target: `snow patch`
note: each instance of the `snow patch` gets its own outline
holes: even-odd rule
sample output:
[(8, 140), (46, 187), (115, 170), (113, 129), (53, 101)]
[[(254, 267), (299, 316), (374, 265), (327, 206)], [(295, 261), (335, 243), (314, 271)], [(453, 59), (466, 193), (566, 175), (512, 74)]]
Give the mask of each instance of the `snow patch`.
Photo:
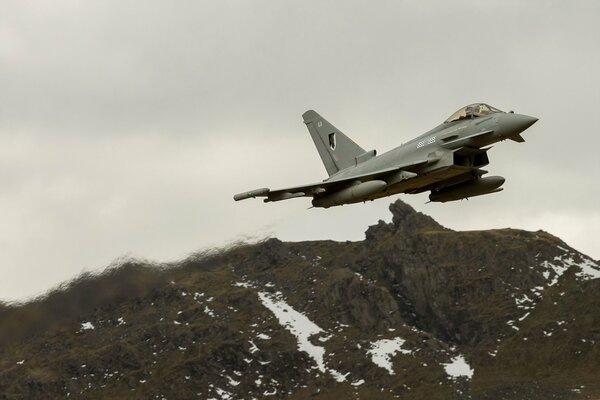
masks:
[(520, 322), (527, 318), (530, 314), (530, 312), (528, 312), (520, 318), (518, 319)]
[(235, 380), (229, 376), (226, 376), (228, 380), (229, 385), (233, 386), (237, 386), (241, 383), (240, 382)]
[(520, 298), (515, 298), (515, 303), (516, 301), (517, 306), (522, 306), (522, 308), (525, 303), (531, 303), (534, 301), (528, 297), (527, 294), (522, 294), (524, 295)]
[(516, 330), (519, 331), (519, 328), (516, 326), (514, 326), (514, 322), (513, 320), (509, 320), (508, 322), (507, 320), (507, 325), (512, 326), (510, 327)]
[(444, 363), (444, 368), (447, 374), (453, 378), (457, 378), (463, 376), (468, 377), (466, 378), (471, 379), (474, 371), (467, 363), (462, 355), (458, 355), (452, 359), (450, 363)]
[(583, 263), (579, 264), (581, 271), (575, 275), (580, 278), (587, 279), (596, 279), (600, 278), (600, 265), (590, 259), (585, 258)]
[(317, 339), (321, 342), (325, 342), (332, 338), (334, 336), (331, 334), (327, 336), (324, 336), (320, 337)]
[(596, 279), (600, 278), (600, 265), (588, 257), (582, 255), (580, 256), (581, 262), (576, 262), (568, 250), (560, 246), (556, 246), (565, 252), (563, 255), (555, 257), (551, 262), (545, 261), (542, 265), (548, 270), (544, 272), (544, 277), (547, 277), (547, 272), (551, 271), (555, 271), (555, 277), (549, 285), (550, 286), (554, 285), (562, 274), (571, 267), (576, 265), (581, 271), (575, 274), (578, 278), (587, 280), (588, 279)]
[(258, 351), (259, 351), (259, 349), (255, 344), (253, 341), (249, 341), (249, 342), (252, 346), (249, 350), (251, 354), (253, 354)]
[(264, 340), (270, 340), (271, 338), (271, 337), (263, 333), (261, 333), (257, 335), (257, 338)]
[(95, 329), (94, 325), (90, 322), (85, 322), (81, 324), (81, 330), (93, 330)]
[(237, 282), (233, 284), (233, 286), (238, 287), (249, 288), (253, 288), (254, 286), (249, 282)]
[(206, 314), (212, 317), (215, 317), (214, 311), (207, 306), (205, 306), (204, 311)]
[(227, 400), (232, 398), (232, 394), (220, 388), (215, 388), (215, 389), (217, 393), (223, 400)]
[(367, 352), (371, 357), (373, 363), (387, 370), (390, 375), (394, 375), (391, 359), (396, 353), (400, 352), (403, 354), (412, 354), (412, 352), (401, 347), (406, 341), (398, 336), (394, 339), (383, 339), (371, 343), (371, 348)]
[(265, 307), (269, 309), (276, 317), (281, 325), (295, 336), (298, 342), (298, 349), (308, 354), (315, 362), (319, 370), (323, 373), (327, 371), (339, 382), (345, 381), (345, 376), (334, 370), (326, 367), (324, 360), (325, 350), (323, 347), (314, 345), (310, 340), (311, 336), (321, 333), (324, 330), (315, 324), (303, 314), (295, 310), (279, 297), (275, 297), (275, 295), (264, 292), (258, 292), (259, 298)]
[(547, 270), (543, 272), (544, 279), (549, 280), (552, 271), (554, 273), (554, 277), (547, 286), (552, 286), (556, 284), (561, 276), (567, 271), (572, 264), (568, 263), (569, 259), (564, 259), (558, 256), (553, 259), (554, 263), (547, 261), (543, 261), (542, 266)]

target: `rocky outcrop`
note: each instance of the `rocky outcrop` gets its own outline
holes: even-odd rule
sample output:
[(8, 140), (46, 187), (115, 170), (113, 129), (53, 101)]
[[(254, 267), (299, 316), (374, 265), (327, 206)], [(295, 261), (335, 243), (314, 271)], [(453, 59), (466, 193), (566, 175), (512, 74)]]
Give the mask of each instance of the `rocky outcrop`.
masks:
[(395, 234), (404, 237), (408, 237), (420, 234), (424, 232), (431, 231), (447, 230), (432, 218), (420, 212), (416, 211), (409, 205), (399, 200), (390, 205), (389, 209), (392, 214), (392, 222), (388, 224), (381, 220), (379, 220), (377, 225), (370, 226), (365, 233), (367, 240), (373, 240), (380, 237), (391, 234)]

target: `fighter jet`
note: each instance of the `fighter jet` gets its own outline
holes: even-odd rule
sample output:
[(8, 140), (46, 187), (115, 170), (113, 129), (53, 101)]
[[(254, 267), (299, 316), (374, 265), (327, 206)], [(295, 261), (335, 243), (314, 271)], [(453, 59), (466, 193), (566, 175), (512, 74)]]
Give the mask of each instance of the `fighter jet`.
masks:
[(313, 110), (305, 111), (303, 118), (329, 176), (321, 182), (275, 190), (264, 188), (243, 192), (234, 196), (235, 201), (264, 196), (264, 202), (273, 202), (301, 197), (312, 197), (312, 206), (326, 208), (347, 204), (365, 202), (400, 193), (412, 194), (430, 191), (429, 200), (433, 202), (448, 202), (501, 191), (505, 178), (498, 176), (484, 176), (489, 172), (481, 168), (489, 164), (488, 151), (494, 143), (508, 139), (520, 143), (525, 141), (521, 133), (537, 121), (535, 117), (503, 111), (483, 103), (475, 103), (459, 109), (439, 126), (379, 156), (375, 150), (366, 151)]

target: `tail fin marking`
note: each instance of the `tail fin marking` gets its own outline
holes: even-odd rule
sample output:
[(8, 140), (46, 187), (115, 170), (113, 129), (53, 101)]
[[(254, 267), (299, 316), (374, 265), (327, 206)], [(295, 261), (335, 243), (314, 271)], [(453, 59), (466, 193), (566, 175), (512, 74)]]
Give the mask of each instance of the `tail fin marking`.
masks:
[(303, 114), (304, 123), (306, 124), (320, 156), (329, 176), (334, 174), (343, 169), (356, 165), (356, 159), (366, 151), (313, 110), (309, 110)]

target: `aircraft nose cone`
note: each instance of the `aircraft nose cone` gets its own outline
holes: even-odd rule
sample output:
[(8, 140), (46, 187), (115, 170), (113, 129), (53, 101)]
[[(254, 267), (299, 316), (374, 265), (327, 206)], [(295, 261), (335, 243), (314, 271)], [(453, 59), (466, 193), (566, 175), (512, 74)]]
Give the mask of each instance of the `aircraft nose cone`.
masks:
[(528, 128), (535, 123), (538, 119), (534, 117), (526, 115), (518, 114), (507, 113), (502, 115), (500, 119), (500, 131), (503, 137), (508, 138), (512, 137), (519, 134)]
[(532, 116), (524, 115), (519, 115), (519, 124), (521, 124), (523, 128), (521, 129), (524, 130), (528, 128), (536, 122), (538, 121), (538, 118)]
[(517, 114), (513, 114), (510, 122), (509, 123), (511, 129), (515, 134), (520, 133), (527, 129), (536, 122), (538, 121), (538, 118), (526, 115)]

